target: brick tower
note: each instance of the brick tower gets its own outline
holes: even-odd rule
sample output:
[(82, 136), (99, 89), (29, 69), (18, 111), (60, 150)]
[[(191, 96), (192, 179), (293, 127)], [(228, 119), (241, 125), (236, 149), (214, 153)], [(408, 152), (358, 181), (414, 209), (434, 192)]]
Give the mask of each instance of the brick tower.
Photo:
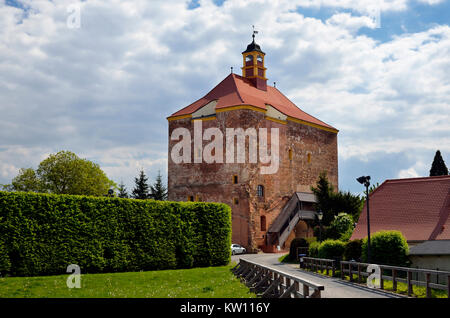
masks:
[(310, 187), (315, 184), (321, 171), (327, 171), (330, 182), (337, 189), (338, 181), (337, 136), (338, 130), (301, 110), (277, 89), (267, 84), (266, 71), (264, 64), (265, 54), (252, 36), (253, 41), (242, 54), (243, 58), (242, 76), (232, 73), (202, 98), (168, 117), (169, 128), (168, 182), (169, 201), (198, 201), (227, 203), (232, 209), (232, 241), (245, 247), (251, 251), (274, 251), (276, 247), (287, 248), (294, 237), (305, 237), (312, 236), (311, 226), (316, 215), (311, 206), (314, 200)]

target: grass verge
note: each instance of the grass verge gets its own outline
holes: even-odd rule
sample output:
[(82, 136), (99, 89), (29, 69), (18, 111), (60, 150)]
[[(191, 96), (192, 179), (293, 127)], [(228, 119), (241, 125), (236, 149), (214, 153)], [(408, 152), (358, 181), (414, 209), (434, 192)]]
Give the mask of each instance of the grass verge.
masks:
[(294, 264), (298, 264), (298, 261), (294, 260), (291, 260), (289, 256), (289, 254), (286, 254), (278, 258), (278, 261), (281, 263)]
[[(397, 282), (397, 289), (395, 292), (393, 289), (393, 281), (384, 280), (384, 286), (383, 290), (403, 295), (407, 295), (407, 283)], [(422, 298), (426, 298), (426, 288), (422, 286), (413, 286), (413, 293), (411, 297)], [(431, 294), (432, 298), (447, 298), (447, 292), (443, 290), (435, 289), (431, 288)], [(305, 269), (303, 270), (314, 272), (319, 274), (331, 277), (332, 276), (331, 269), (327, 275), (325, 270), (313, 271)], [(357, 283), (358, 278), (358, 274), (353, 274), (353, 282)], [(336, 270), (334, 277), (340, 277), (340, 270)], [(350, 281), (350, 275), (344, 275), (344, 280)], [(367, 281), (366, 277), (362, 277), (362, 284), (365, 284)]]
[(231, 272), (232, 265), (226, 266), (175, 270), (98, 274), (81, 274), (81, 289), (69, 289), (65, 283), (69, 275), (33, 277), (10, 277), (0, 278), (0, 297), (5, 298), (253, 298), (257, 296), (250, 292), (248, 288), (237, 279)]

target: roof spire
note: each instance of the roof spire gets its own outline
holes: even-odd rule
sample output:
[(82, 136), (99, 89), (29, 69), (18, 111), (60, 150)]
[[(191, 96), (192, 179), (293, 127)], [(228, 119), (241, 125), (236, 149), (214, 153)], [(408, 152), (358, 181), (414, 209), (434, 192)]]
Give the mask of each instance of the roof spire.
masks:
[(253, 39), (253, 43), (255, 43), (255, 35), (258, 34), (258, 31), (255, 30), (255, 26), (253, 25), (252, 24), (253, 31), (252, 36)]

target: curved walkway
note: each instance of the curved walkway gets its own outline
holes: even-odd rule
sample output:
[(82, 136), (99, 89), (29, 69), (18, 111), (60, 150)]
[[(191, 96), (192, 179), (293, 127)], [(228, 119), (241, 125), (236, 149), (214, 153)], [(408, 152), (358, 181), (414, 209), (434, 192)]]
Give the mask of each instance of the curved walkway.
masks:
[(260, 264), (264, 266), (278, 267), (282, 270), (300, 278), (305, 279), (318, 284), (323, 285), (325, 289), (322, 293), (322, 298), (406, 298), (404, 296), (370, 288), (336, 278), (328, 277), (299, 269), (299, 265), (295, 264), (289, 264), (281, 263), (277, 260), (283, 254), (246, 254), (244, 255), (240, 255), (232, 256), (232, 260), (237, 262), (241, 258)]

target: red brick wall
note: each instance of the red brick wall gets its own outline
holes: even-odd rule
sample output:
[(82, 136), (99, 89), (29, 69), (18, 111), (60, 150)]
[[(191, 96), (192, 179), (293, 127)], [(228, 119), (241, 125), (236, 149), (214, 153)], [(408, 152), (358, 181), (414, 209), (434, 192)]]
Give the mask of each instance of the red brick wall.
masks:
[[(284, 205), (295, 191), (310, 192), (311, 185), (315, 185), (320, 172), (326, 169), (330, 181), (337, 190), (338, 186), (337, 134), (289, 121), (286, 125), (265, 119), (264, 113), (246, 109), (240, 109), (217, 113), (217, 119), (202, 122), (204, 130), (210, 127), (218, 127), (224, 135), (224, 164), (211, 164), (203, 163), (177, 164), (173, 162), (170, 154), (173, 146), (178, 141), (171, 141), (170, 136), (173, 130), (178, 127), (184, 127), (190, 129), (193, 141), (193, 122), (188, 118), (169, 122), (169, 137), (168, 180), (169, 200), (180, 201), (186, 201), (189, 195), (201, 197), (202, 201), (221, 202), (230, 205), (232, 209), (232, 242), (240, 244), (253, 251), (264, 246), (266, 231), (261, 231), (260, 219), (263, 214), (266, 218), (266, 229), (268, 229), (273, 221), (281, 211)], [(279, 128), (280, 142), (280, 165), (277, 174), (265, 175), (260, 174), (260, 164), (249, 164), (247, 156), (245, 164), (225, 164), (225, 136), (226, 128), (241, 128), (246, 129), (251, 127), (256, 128)], [(257, 187), (260, 183), (266, 189), (264, 198), (257, 198)], [(233, 184), (233, 175), (237, 175), (239, 179), (238, 184)], [(293, 153), (293, 158), (289, 161), (289, 148)], [(239, 204), (235, 205), (232, 198), (238, 198)], [(308, 162), (308, 153), (311, 153), (311, 162)], [(248, 142), (246, 143), (246, 151), (248, 157)], [(204, 141), (203, 146), (211, 142)], [(194, 149), (192, 145), (192, 163)], [(270, 137), (268, 137), (270, 150)]]

